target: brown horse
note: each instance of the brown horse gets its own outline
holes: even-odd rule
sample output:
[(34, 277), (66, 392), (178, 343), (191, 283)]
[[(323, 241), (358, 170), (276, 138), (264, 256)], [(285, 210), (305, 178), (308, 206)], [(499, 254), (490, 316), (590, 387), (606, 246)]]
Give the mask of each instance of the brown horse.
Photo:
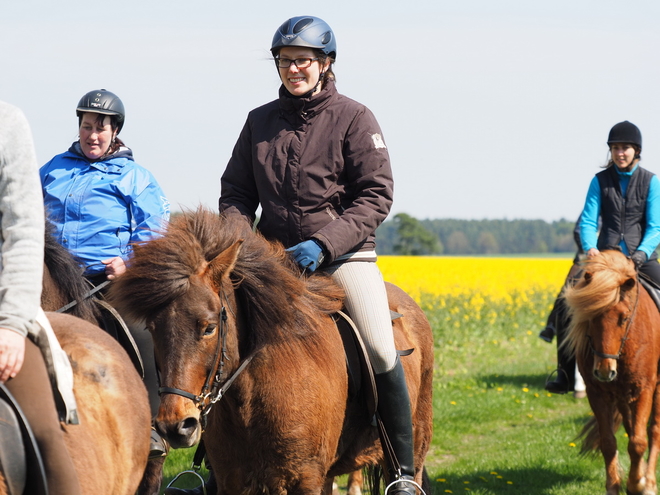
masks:
[[(111, 337), (97, 326), (103, 317), (92, 297), (86, 297), (91, 287), (83, 277), (81, 268), (66, 249), (59, 245), (47, 228), (45, 239), (45, 260), (41, 303), (45, 311), (56, 311), (72, 301), (79, 301), (67, 311), (71, 316), (48, 313), (59, 341), (73, 362), (75, 381), (75, 392), (79, 406), (92, 421), (81, 421), (81, 427), (67, 426), (67, 441), (81, 481), (83, 493), (133, 494), (138, 490), (139, 495), (154, 495), (159, 493), (164, 458), (146, 462), (149, 451), (151, 415), (145, 387), (124, 349)], [(106, 382), (93, 380), (106, 373), (105, 368), (110, 372)], [(123, 492), (120, 483), (127, 484)], [(81, 322), (78, 318), (83, 319), (90, 323)], [(145, 420), (147, 425), (145, 438)]]
[[(332, 477), (383, 461), (379, 441), (363, 402), (349, 400), (348, 374), (343, 346), (332, 315), (342, 308), (343, 292), (325, 275), (302, 276), (280, 244), (268, 242), (240, 218), (226, 218), (202, 209), (194, 213), (188, 212), (172, 221), (163, 237), (135, 248), (131, 266), (111, 289), (111, 302), (128, 315), (145, 320), (153, 336), (164, 393), (156, 423), (174, 448), (194, 446), (203, 435), (208, 457), (218, 482), (218, 494), (312, 494), (331, 493)], [(394, 321), (396, 348), (415, 350), (410, 356), (402, 357), (413, 410), (416, 481), (422, 485), (425, 457), (431, 440), (432, 410), (433, 341), (430, 326), (421, 309), (401, 289), (387, 285), (391, 308), (405, 316)]]
[[(149, 453), (150, 423), (150, 411), (144, 386), (126, 354), (116, 341), (98, 327), (76, 317), (57, 313), (46, 313), (62, 347), (70, 359), (74, 374), (74, 392), (77, 402), (80, 425), (63, 425), (66, 446), (76, 469), (82, 493), (86, 495), (133, 495), (140, 483)], [(0, 485), (0, 495), (8, 493), (3, 481)]]
[[(606, 493), (610, 495), (619, 494), (622, 482), (619, 467), (615, 433), (622, 422), (629, 437), (628, 449), (631, 464), (627, 484), (627, 494), (657, 494), (655, 468), (660, 446), (660, 390), (658, 386), (660, 351), (660, 314), (655, 304), (638, 279), (633, 262), (618, 251), (603, 251), (596, 257), (586, 261), (583, 274), (576, 286), (567, 290), (565, 296), (573, 319), (567, 342), (568, 347), (576, 354), (579, 369), (585, 381), (587, 395), (595, 417), (583, 429), (583, 452), (600, 448), (605, 461), (606, 471)], [(643, 460), (648, 446), (649, 450), (648, 464)]]

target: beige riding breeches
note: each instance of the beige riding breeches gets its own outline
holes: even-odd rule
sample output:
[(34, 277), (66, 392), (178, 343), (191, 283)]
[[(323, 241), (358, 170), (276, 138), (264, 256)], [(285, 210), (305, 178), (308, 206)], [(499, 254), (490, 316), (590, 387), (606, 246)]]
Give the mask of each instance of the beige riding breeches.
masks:
[(346, 294), (345, 305), (348, 312), (355, 323), (365, 344), (370, 361), (376, 374), (385, 373), (394, 367), (397, 355), (394, 341), (391, 318), (385, 286), (381, 273), (376, 263), (368, 261), (352, 261), (330, 266), (322, 271), (330, 274), (335, 282), (343, 288)]

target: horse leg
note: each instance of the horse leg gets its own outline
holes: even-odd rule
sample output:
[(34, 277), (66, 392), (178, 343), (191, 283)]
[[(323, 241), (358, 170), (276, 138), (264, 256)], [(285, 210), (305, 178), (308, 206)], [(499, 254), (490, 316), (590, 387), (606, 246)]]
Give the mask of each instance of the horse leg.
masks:
[(641, 494), (644, 492), (646, 483), (646, 464), (644, 457), (648, 446), (647, 431), (647, 426), (652, 404), (652, 397), (650, 391), (646, 390), (640, 394), (638, 399), (627, 412), (630, 416), (628, 419), (624, 414), (624, 423), (629, 436), (628, 447), (628, 451), (630, 458), (630, 467), (627, 485), (627, 492), (632, 495)]
[(660, 386), (656, 385), (653, 398), (653, 404), (648, 432), (649, 444), (650, 442), (649, 454), (646, 472), (646, 484), (643, 495), (657, 495), (657, 483), (655, 470), (660, 450), (660, 424), (658, 416), (660, 413)]
[(348, 477), (347, 490), (347, 495), (362, 495), (363, 477), (362, 470), (357, 470), (350, 473)]
[(160, 488), (162, 483), (163, 471), (163, 467), (166, 457), (159, 457), (161, 458), (150, 459), (147, 464), (136, 495), (158, 495), (160, 492)]
[(321, 493), (323, 495), (339, 495), (338, 485), (335, 481), (334, 477), (328, 477), (325, 482)]
[(615, 414), (615, 405), (610, 402), (608, 397), (602, 397), (597, 394), (590, 394), (588, 398), (598, 426), (600, 441), (600, 449), (604, 459), (606, 474), (606, 495), (618, 495), (621, 488), (621, 477), (619, 471), (618, 455), (616, 438), (614, 434), (613, 421)]

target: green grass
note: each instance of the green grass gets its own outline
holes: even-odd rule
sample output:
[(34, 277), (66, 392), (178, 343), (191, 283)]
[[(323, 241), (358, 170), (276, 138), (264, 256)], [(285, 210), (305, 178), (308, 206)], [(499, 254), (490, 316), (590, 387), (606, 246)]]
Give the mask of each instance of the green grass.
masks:
[[(436, 347), (436, 368), (434, 382), (434, 437), (426, 462), (434, 494), (454, 493), (482, 495), (507, 494), (550, 495), (580, 495), (604, 492), (605, 476), (601, 453), (581, 458), (576, 437), (591, 414), (587, 400), (547, 394), (543, 388), (547, 374), (555, 368), (555, 345), (543, 342), (538, 336), (554, 294), (537, 294), (525, 307), (515, 308), (489, 304), (481, 310), (482, 318), (461, 300), (448, 301), (443, 309), (430, 298), (424, 305), (433, 327)], [(177, 472), (189, 468), (192, 451), (171, 453), (166, 463), (165, 475), (168, 482)], [(619, 432), (621, 462), (627, 467), (626, 438)], [(498, 314), (486, 323), (486, 314)]]

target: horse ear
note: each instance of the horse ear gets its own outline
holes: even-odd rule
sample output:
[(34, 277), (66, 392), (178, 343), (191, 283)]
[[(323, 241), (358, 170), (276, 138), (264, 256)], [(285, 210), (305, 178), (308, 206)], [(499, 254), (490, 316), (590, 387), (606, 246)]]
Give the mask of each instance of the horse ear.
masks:
[(228, 276), (233, 271), (241, 249), (242, 244), (244, 240), (240, 239), (233, 244), (210, 261), (207, 267), (205, 274), (211, 277), (212, 280), (216, 280), (220, 277)]

